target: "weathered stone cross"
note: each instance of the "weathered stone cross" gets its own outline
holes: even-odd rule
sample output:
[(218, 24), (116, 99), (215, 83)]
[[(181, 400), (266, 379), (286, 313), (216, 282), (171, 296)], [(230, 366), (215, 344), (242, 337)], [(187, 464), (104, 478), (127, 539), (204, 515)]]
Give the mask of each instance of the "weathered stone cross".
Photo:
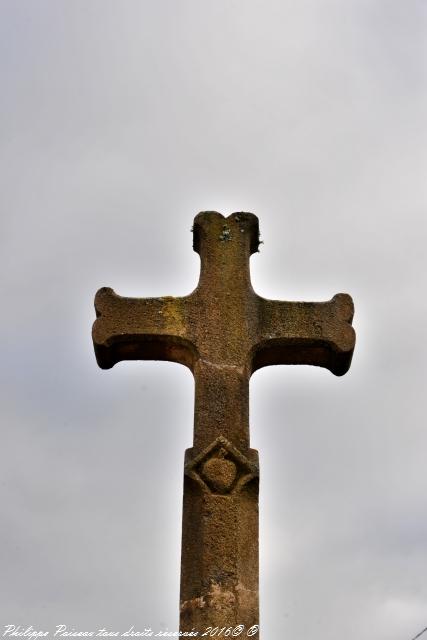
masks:
[(110, 288), (101, 288), (94, 299), (97, 316), (93, 329), (93, 339), (97, 361), (101, 368), (109, 368), (121, 360), (168, 360), (186, 365), (194, 373), (195, 387), (194, 443), (185, 456), (182, 546), (180, 630), (204, 632), (208, 627), (228, 628), (242, 625), (258, 639), (258, 610), (258, 454), (249, 446), (248, 397), (250, 376), (257, 369), (272, 364), (307, 364), (325, 367), (339, 376), (349, 369), (356, 337), (352, 328), (353, 304), (349, 295), (337, 294), (328, 302), (289, 302), (264, 299), (255, 293), (250, 283), (249, 256), (258, 250), (259, 240), (258, 218), (251, 213), (235, 213), (226, 218), (216, 212), (204, 212), (195, 217), (193, 248), (201, 257), (200, 281), (195, 291), (186, 297), (136, 298), (120, 297)]

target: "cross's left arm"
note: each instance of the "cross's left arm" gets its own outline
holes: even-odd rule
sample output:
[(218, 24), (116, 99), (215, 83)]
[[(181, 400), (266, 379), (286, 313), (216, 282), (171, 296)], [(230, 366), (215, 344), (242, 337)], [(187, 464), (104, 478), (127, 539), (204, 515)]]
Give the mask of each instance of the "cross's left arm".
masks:
[(97, 292), (95, 299), (97, 319), (94, 324), (92, 333), (97, 361), (100, 367), (106, 369), (123, 360), (168, 360), (180, 363), (192, 368), (195, 357), (195, 348), (189, 332), (187, 320), (187, 298), (166, 297), (142, 299), (118, 296), (111, 288), (104, 287)]

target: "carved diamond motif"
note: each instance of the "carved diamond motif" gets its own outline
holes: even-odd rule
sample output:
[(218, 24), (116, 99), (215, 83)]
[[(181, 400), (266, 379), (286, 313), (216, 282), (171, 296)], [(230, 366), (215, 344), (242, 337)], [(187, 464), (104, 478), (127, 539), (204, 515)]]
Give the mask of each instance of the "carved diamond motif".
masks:
[(258, 467), (245, 456), (224, 437), (220, 436), (195, 458), (187, 463), (185, 467), (185, 473), (202, 485), (204, 489), (214, 494), (225, 495), (235, 493), (246, 483), (258, 475)]

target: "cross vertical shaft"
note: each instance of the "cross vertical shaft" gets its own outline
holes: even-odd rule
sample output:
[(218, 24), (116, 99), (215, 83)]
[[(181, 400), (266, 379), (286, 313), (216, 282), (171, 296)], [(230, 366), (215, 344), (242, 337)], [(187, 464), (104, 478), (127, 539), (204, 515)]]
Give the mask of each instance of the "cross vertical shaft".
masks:
[[(249, 444), (249, 379), (255, 369), (272, 364), (308, 364), (326, 367), (339, 376), (349, 369), (356, 336), (352, 327), (353, 305), (350, 296), (340, 293), (327, 302), (286, 302), (263, 299), (254, 292), (250, 281), (249, 260), (259, 245), (258, 219), (251, 213), (236, 213), (226, 218), (216, 212), (204, 212), (195, 217), (193, 249), (201, 255), (201, 270), (198, 286), (190, 295), (180, 298), (122, 298), (106, 287), (100, 290), (95, 299), (97, 317), (93, 329), (93, 339), (98, 365), (108, 369), (118, 361), (128, 359), (159, 359), (182, 363), (192, 370), (195, 382), (194, 441), (185, 455), (182, 544), (180, 629), (184, 632), (195, 629), (201, 633), (208, 627), (235, 627), (243, 624), (246, 630), (258, 626), (258, 456)], [(256, 629), (252, 638), (260, 637)]]

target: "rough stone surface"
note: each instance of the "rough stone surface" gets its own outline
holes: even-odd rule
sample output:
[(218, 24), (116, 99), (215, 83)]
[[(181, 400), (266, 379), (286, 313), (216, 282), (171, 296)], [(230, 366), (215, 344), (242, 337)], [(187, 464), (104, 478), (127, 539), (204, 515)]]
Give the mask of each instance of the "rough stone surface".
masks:
[(258, 454), (249, 446), (248, 396), (250, 375), (257, 369), (271, 364), (307, 364), (325, 367), (337, 375), (343, 375), (349, 369), (356, 337), (352, 328), (353, 304), (348, 294), (337, 294), (328, 302), (287, 302), (264, 299), (253, 291), (250, 280), (249, 256), (258, 250), (259, 241), (258, 218), (250, 213), (235, 213), (226, 218), (216, 212), (203, 212), (195, 217), (193, 229), (193, 249), (201, 255), (201, 271), (198, 286), (189, 296), (179, 298), (167, 297), (142, 299), (122, 297), (109, 288), (100, 288), (95, 299), (97, 318), (93, 327), (93, 339), (97, 361), (101, 368), (109, 368), (121, 360), (146, 359), (169, 360), (186, 365), (193, 372), (195, 383), (194, 443), (185, 456), (182, 550), (180, 630), (204, 630), (209, 626), (228, 627), (242, 624), (247, 628), (258, 624)]

